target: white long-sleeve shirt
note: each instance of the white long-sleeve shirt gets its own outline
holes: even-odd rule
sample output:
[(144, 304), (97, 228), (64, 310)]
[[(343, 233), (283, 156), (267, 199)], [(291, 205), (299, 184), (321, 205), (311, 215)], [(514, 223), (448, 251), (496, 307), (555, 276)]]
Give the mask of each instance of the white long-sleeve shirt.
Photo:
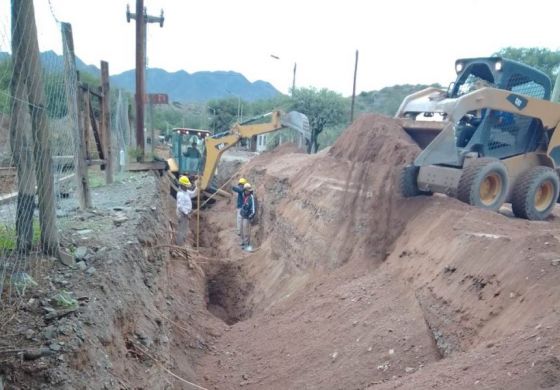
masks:
[(181, 214), (188, 215), (192, 212), (192, 202), (191, 198), (195, 197), (197, 195), (198, 187), (193, 190), (179, 190), (177, 194), (177, 215), (180, 216)]

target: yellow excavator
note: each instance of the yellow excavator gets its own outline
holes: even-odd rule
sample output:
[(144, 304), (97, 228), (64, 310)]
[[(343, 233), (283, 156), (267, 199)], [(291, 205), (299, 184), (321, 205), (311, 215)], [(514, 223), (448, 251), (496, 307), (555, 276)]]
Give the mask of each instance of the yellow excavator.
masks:
[(515, 216), (532, 220), (544, 220), (550, 215), (556, 204), (560, 190), (558, 170), (560, 166), (560, 105), (550, 101), (551, 83), (549, 76), (538, 70), (518, 62), (499, 57), (460, 59), (455, 62), (457, 77), (448, 89), (428, 88), (405, 98), (396, 115), (407, 132), (423, 149), (412, 164), (403, 169), (400, 184), (402, 196), (430, 195), (433, 191), (457, 198), (466, 203), (490, 210), (498, 210), (504, 203), (510, 202)]
[(172, 129), (172, 157), (165, 158), (170, 171), (176, 178), (180, 175), (188, 175), (191, 179), (198, 178), (198, 186), (200, 190), (212, 193), (219, 191), (211, 184), (219, 161), (223, 153), (244, 139), (250, 139), (255, 136), (287, 128), (291, 128), (299, 132), (307, 142), (310, 142), (311, 134), (307, 116), (297, 111), (286, 113), (277, 110), (266, 114), (251, 118), (240, 123), (236, 123), (227, 131), (212, 135), (210, 131), (184, 128)]

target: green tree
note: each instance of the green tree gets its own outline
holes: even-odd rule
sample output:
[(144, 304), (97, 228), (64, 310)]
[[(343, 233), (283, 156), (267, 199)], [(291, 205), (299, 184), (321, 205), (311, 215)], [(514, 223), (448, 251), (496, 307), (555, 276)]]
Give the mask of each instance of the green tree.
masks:
[(251, 116), (255, 116), (267, 113), (276, 110), (286, 110), (290, 105), (291, 101), (289, 96), (283, 95), (279, 95), (273, 98), (262, 100), (258, 100), (248, 104), (247, 113), (250, 113)]
[(0, 112), (6, 114), (10, 113), (10, 82), (12, 75), (12, 68), (11, 61), (8, 59), (0, 62)]
[(319, 148), (318, 138), (325, 128), (332, 126), (335, 127), (345, 123), (348, 117), (348, 107), (349, 101), (336, 92), (325, 89), (318, 90), (314, 88), (299, 88), (294, 91), (289, 109), (298, 111), (308, 116), (311, 130), (311, 141), (308, 145), (308, 152), (315, 153)]
[[(414, 85), (406, 84), (404, 85), (396, 85), (388, 87), (385, 87), (378, 91), (363, 92), (357, 95), (355, 104), (357, 113), (364, 112), (372, 112), (382, 114), (389, 116), (393, 116), (396, 112), (405, 97), (415, 92), (419, 91), (428, 87), (428, 85)], [(441, 88), (441, 86), (437, 84), (432, 84), (433, 87)]]
[(64, 85), (64, 77), (62, 73), (44, 73), (43, 77), (47, 110), (49, 117), (54, 118), (61, 118), (67, 115), (67, 104), (66, 93)]
[(560, 67), (560, 50), (553, 51), (545, 48), (521, 48), (507, 47), (501, 49), (493, 55), (515, 60), (536, 68), (544, 72), (553, 80), (555, 79)]
[(225, 99), (212, 100), (208, 102), (208, 110), (211, 112), (212, 118), (210, 122), (210, 126), (215, 132), (219, 133), (227, 130), (237, 121), (238, 105), (238, 98), (227, 98)]

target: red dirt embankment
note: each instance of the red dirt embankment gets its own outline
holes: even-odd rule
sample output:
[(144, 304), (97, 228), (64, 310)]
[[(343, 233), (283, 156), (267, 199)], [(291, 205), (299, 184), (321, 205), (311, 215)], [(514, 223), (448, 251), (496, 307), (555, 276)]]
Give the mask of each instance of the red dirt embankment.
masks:
[(209, 353), (198, 362), (200, 383), (208, 387), (268, 389), (429, 388), (503, 388), (524, 389), (560, 385), (560, 363), (557, 352), (560, 292), (556, 259), (560, 258), (559, 227), (556, 218), (548, 222), (528, 222), (473, 208), (442, 196), (403, 199), (398, 195), (397, 180), (402, 165), (411, 161), (419, 150), (393, 119), (367, 114), (351, 125), (332, 148), (313, 156), (297, 153), (264, 154), (249, 163), (244, 173), (257, 188), (263, 216), (255, 234), (256, 253), (248, 254), (240, 251), (233, 227), (233, 204), (220, 203), (205, 215), (205, 243), (214, 246), (213, 255), (229, 260), (222, 265), (209, 265), (209, 306), (230, 324), (216, 331)]

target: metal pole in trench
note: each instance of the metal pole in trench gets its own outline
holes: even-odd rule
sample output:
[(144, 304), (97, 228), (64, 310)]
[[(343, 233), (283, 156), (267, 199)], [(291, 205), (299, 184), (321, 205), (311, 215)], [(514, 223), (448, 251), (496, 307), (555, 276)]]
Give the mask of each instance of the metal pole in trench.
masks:
[(200, 225), (200, 212), (201, 202), (200, 193), (200, 189), (198, 189), (197, 194), (197, 227), (196, 242), (196, 246), (197, 250), (199, 249), (199, 245)]

